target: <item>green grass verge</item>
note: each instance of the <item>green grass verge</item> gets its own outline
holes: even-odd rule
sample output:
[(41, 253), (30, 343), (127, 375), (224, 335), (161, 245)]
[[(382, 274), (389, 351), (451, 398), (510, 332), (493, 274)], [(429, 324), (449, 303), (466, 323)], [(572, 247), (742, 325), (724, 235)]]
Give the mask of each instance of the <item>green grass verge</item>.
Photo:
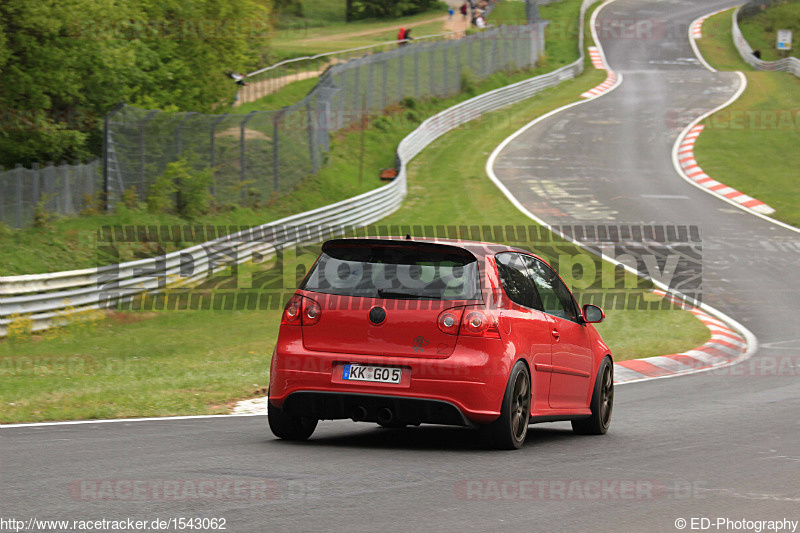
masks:
[(773, 217), (796, 226), (800, 225), (800, 183), (797, 179), (800, 162), (800, 151), (796, 150), (800, 143), (800, 79), (789, 73), (753, 71), (741, 58), (733, 45), (730, 28), (732, 10), (707, 19), (703, 29), (704, 38), (698, 42), (702, 54), (711, 65), (719, 70), (743, 70), (747, 76), (748, 86), (740, 98), (730, 106), (705, 120), (706, 128), (695, 145), (695, 158), (706, 173), (715, 179), (764, 202), (777, 210)]
[(317, 77), (306, 79), (289, 83), (277, 91), (252, 102), (243, 103), (239, 106), (231, 108), (229, 112), (240, 114), (248, 114), (253, 111), (278, 110), (290, 106), (303, 100), (311, 91), (316, 85), (318, 81)]
[(284, 59), (318, 54), (377, 44), (395, 40), (399, 27), (409, 24), (420, 24), (412, 28), (412, 36), (418, 36), (442, 33), (444, 29), (444, 19), (446, 12), (437, 10), (398, 19), (375, 21), (376, 20), (328, 24), (320, 27), (308, 26), (301, 22), (289, 28), (279, 29), (271, 36), (269, 52), (270, 59), (273, 63)]
[(703, 37), (696, 41), (701, 54), (708, 63), (718, 70), (727, 71), (739, 70), (744, 71), (753, 71), (752, 67), (743, 61), (734, 44), (731, 27), (734, 8), (708, 18), (703, 24), (702, 29)]
[[(768, 61), (773, 61), (789, 55), (800, 58), (800, 2), (794, 1), (774, 5), (750, 17), (743, 18), (739, 24), (740, 30), (752, 48), (761, 50), (761, 59)], [(777, 33), (779, 29), (785, 29), (792, 30), (793, 39), (792, 48), (788, 54), (777, 49)]]
[[(0, 341), (0, 422), (226, 413), (235, 400), (264, 394), (270, 354), (277, 335), (280, 310), (220, 311), (125, 312), (33, 336), (25, 335)], [(409, 194), (402, 208), (380, 224), (434, 225), (475, 224), (504, 225), (528, 225), (532, 222), (518, 212), (484, 175), (483, 168), (489, 153), (501, 140), (534, 117), (575, 100), (579, 94), (604, 80), (604, 72), (590, 70), (582, 78), (564, 83), (526, 101), (488, 115), (446, 135), (416, 158), (409, 167)], [(607, 309), (607, 320), (598, 326), (617, 360), (683, 351), (704, 343), (709, 332), (689, 313), (681, 311), (619, 311)], [(341, 149), (339, 164), (352, 175), (358, 158)], [(238, 271), (241, 281), (264, 270), (265, 265), (247, 264)], [(407, 130), (381, 132), (392, 149)], [(349, 132), (336, 141), (346, 147), (351, 135), (359, 141), (361, 132)], [(144, 214), (128, 213), (136, 223), (152, 223), (141, 218)], [(285, 272), (293, 273), (298, 262), (288, 261)], [(448, 107), (457, 100), (428, 103)], [(512, 78), (492, 82), (504, 86)]]
[(487, 23), (495, 25), (519, 25), (527, 23), (526, 14), (525, 2), (501, 0), (493, 9), (487, 17)]

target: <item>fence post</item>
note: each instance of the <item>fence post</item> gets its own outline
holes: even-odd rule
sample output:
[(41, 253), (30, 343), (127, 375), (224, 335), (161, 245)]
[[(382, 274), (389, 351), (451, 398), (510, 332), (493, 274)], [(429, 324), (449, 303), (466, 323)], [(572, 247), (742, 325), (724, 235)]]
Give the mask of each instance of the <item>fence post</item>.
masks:
[(382, 60), (383, 67), (382, 72), (383, 73), (382, 80), (382, 110), (385, 110), (387, 106), (387, 100), (388, 70), (388, 66), (389, 58), (387, 57)]
[[(498, 37), (495, 33), (495, 37), (491, 40), (491, 55), (489, 63), (491, 65), (496, 65), (498, 61), (496, 61), (498, 53)], [(496, 71), (493, 68), (488, 75)]]
[(473, 47), (474, 39), (470, 37), (466, 37), (468, 40), (468, 61), (469, 68), (472, 74), (475, 75), (474, 62), (474, 58)]
[(369, 63), (368, 70), (367, 93), (367, 104), (365, 108), (362, 101), (360, 107), (358, 102), (355, 104), (362, 109), (360, 120), (363, 120), (364, 114), (363, 110), (371, 110), (373, 107), (373, 97), (374, 77), (373, 72), (374, 62), (372, 56), (368, 58)]
[(15, 170), (16, 199), (15, 222), (17, 228), (22, 228), (22, 204), (23, 200), (22, 189), (22, 178), (21, 174), (23, 170), (20, 164), (17, 164)]
[(338, 116), (336, 118), (335, 128), (338, 129), (342, 121), (342, 115), (346, 105), (345, 94), (347, 90), (346, 86), (347, 82), (347, 74), (348, 70), (344, 66), (338, 74), (340, 77), (338, 83), (340, 88), (337, 92), (338, 96), (338, 104), (336, 108), (339, 112)]
[(240, 182), (242, 183), (241, 188), (241, 199), (244, 203), (246, 199), (246, 192), (243, 183), (246, 179), (246, 123), (259, 111), (253, 111), (248, 114), (240, 124)]
[(72, 200), (70, 192), (70, 170), (64, 161), (56, 168), (57, 174), (61, 176), (63, 191), (63, 196), (61, 208), (62, 209), (61, 214), (74, 214), (72, 210)]
[(359, 92), (360, 94), (359, 80), (361, 67), (360, 65), (355, 68), (355, 76), (353, 102), (353, 109), (354, 111), (353, 116), (357, 117), (356, 112), (359, 108)]
[(481, 47), (480, 45), (481, 63), (481, 78), (485, 78), (487, 74), (486, 63), (485, 43), (486, 39), (486, 32), (482, 32), (480, 37)]
[(109, 212), (109, 153), (108, 149), (110, 132), (109, 131), (109, 119), (111, 112), (104, 117), (104, 131), (102, 145), (102, 153), (103, 165), (102, 169), (103, 187), (103, 205), (104, 211)]
[[(217, 119), (212, 122), (210, 129), (210, 167), (213, 175), (214, 171), (215, 173), (214, 167), (216, 166), (215, 153), (216, 144), (215, 140), (216, 136), (216, 129), (217, 125), (223, 121), (228, 115), (224, 114), (225, 115), (220, 115)], [(210, 187), (212, 196), (215, 196), (215, 187), (213, 179)]]
[(51, 206), (48, 210), (58, 213), (62, 213), (62, 199), (58, 193), (58, 173), (54, 164), (51, 160), (42, 171), (48, 176), (50, 184), (49, 189), (51, 193), (45, 204), (46, 207)]
[(39, 185), (41, 177), (39, 173), (35, 172), (36, 173), (32, 173), (32, 178), (33, 192), (32, 196), (34, 204), (38, 203), (40, 196), (40, 189)]
[(420, 75), (419, 66), (419, 51), (416, 46), (414, 49), (414, 68), (415, 72), (414, 77), (414, 94), (415, 100), (419, 95), (419, 73)]
[(512, 52), (514, 63), (514, 68), (520, 68), (519, 62), (518, 47), (518, 41), (522, 38), (522, 34), (523, 30), (519, 27), (515, 31), (515, 36), (513, 37), (512, 48)]
[(175, 128), (175, 135), (176, 153), (179, 158), (182, 154), (182, 148), (181, 129), (183, 125), (192, 115), (197, 114), (194, 112), (188, 112), (184, 114), (183, 119), (179, 121)]
[(404, 96), (404, 92), (403, 90), (404, 86), (403, 73), (403, 66), (405, 54), (399, 54), (398, 57), (399, 61), (398, 70), (398, 102), (402, 100)]
[(109, 203), (110, 195), (109, 164), (110, 119), (124, 107), (125, 103), (120, 103), (109, 112), (104, 118), (104, 129), (102, 149), (103, 165), (103, 196), (104, 210), (108, 212), (110, 207)]
[(428, 54), (429, 61), (430, 87), (430, 96), (435, 96), (434, 77), (434, 62), (435, 48), (431, 47)]
[(314, 134), (312, 122), (312, 112), (310, 99), (306, 98), (307, 128), (310, 162), (311, 160), (312, 173), (316, 174), (317, 170), (318, 170), (316, 158), (316, 153), (314, 139)]
[(443, 56), (443, 94), (449, 94), (448, 82), (449, 78), (448, 57), (448, 50), (449, 46), (445, 44), (442, 48)]
[(501, 58), (499, 64), (502, 70), (506, 68), (506, 41), (504, 37), (506, 25), (502, 25), (499, 27), (498, 40), (498, 45), (500, 52)]
[(455, 87), (456, 92), (461, 92), (461, 55), (460, 51), (461, 47), (460, 41), (454, 41), (457, 43), (454, 47), (455, 51), (456, 73), (455, 80), (456, 80)]
[(139, 134), (140, 136), (139, 141), (140, 151), (139, 156), (140, 160), (139, 164), (140, 168), (140, 179), (141, 189), (139, 194), (140, 196), (140, 200), (146, 200), (146, 134), (145, 136), (146, 127), (149, 122), (158, 112), (156, 109), (148, 113), (140, 123), (139, 128)]

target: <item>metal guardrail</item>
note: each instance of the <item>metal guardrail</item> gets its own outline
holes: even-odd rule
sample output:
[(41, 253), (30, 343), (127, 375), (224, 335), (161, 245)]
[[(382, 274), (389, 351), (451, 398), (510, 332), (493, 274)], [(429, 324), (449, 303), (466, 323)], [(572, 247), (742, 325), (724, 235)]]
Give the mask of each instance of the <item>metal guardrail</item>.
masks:
[(732, 27), (732, 34), (734, 43), (743, 60), (757, 70), (764, 71), (785, 71), (790, 72), (796, 76), (800, 77), (800, 60), (794, 57), (785, 58), (775, 61), (765, 61), (758, 58), (753, 55), (753, 49), (745, 38), (740, 29), (738, 23), (740, 12), (743, 6), (739, 6), (733, 14)]
[[(444, 134), (481, 115), (521, 101), (543, 90), (580, 75), (584, 67), (583, 36), (580, 32), (580, 59), (555, 71), (491, 91), (470, 99), (430, 117), (401, 141), (397, 148), (398, 174), (393, 182), (355, 197), (310, 211), (298, 214), (165, 255), (103, 267), (43, 274), (0, 277), (0, 336), (6, 335), (8, 327), (19, 315), (33, 321), (33, 331), (40, 331), (67, 321), (70, 314), (112, 306), (134, 295), (163, 288), (163, 280), (173, 281), (170, 287), (191, 284), (230, 264), (247, 262), (256, 251), (266, 257), (282, 248), (306, 241), (314, 234), (328, 232), (331, 227), (347, 228), (362, 227), (384, 218), (400, 207), (407, 190), (406, 165), (427, 146)], [(226, 257), (236, 258), (225, 264), (216, 264), (214, 257), (221, 247)], [(585, 10), (597, 0), (584, 0), (580, 12), (582, 28)], [(182, 266), (192, 264), (191, 276), (181, 277)]]

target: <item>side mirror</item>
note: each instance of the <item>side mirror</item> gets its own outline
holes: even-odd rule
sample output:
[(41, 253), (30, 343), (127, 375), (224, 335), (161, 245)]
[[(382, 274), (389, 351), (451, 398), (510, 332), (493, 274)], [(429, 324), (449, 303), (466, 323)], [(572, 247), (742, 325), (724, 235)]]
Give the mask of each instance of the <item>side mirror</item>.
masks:
[(603, 310), (599, 307), (591, 304), (587, 304), (583, 306), (583, 314), (584, 322), (589, 323), (598, 323), (602, 322), (605, 317)]

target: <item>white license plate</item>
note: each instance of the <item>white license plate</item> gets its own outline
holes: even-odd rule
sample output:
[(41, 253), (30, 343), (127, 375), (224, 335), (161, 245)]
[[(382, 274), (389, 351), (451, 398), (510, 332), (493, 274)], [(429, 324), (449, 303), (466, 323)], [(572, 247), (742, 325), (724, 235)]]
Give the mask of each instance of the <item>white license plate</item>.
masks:
[(402, 370), (399, 368), (395, 368), (363, 365), (359, 364), (345, 364), (343, 368), (342, 380), (349, 380), (362, 381), (399, 384), (402, 377)]

